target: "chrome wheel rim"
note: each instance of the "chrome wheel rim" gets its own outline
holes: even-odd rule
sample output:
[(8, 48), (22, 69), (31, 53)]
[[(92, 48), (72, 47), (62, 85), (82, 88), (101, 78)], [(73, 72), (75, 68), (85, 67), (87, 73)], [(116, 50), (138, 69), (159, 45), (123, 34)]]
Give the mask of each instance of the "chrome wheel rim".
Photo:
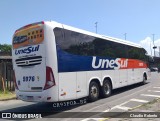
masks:
[(105, 84), (104, 87), (105, 94), (108, 94), (106, 95), (110, 94), (110, 88), (109, 84)]
[(92, 86), (91, 89), (91, 91), (90, 92), (92, 97), (97, 97), (98, 95), (98, 90), (96, 86)]

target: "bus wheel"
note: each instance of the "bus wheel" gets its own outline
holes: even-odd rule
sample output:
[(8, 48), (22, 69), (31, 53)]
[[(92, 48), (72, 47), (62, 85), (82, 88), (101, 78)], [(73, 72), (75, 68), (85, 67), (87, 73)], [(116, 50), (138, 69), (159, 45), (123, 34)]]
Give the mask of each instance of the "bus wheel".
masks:
[(110, 81), (106, 79), (105, 79), (103, 83), (103, 85), (101, 89), (101, 97), (105, 98), (110, 96), (112, 91), (112, 87)]
[(145, 73), (143, 76), (143, 82), (141, 83), (146, 84), (147, 79)]
[(98, 100), (99, 96), (99, 88), (98, 84), (94, 81), (93, 80), (90, 84), (89, 89), (89, 101), (92, 102)]

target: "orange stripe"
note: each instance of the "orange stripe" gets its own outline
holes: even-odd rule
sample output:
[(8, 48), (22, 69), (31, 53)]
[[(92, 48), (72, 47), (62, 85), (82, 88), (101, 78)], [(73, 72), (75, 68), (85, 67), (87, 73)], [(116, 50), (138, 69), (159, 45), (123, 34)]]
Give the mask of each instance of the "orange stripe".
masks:
[[(125, 69), (138, 68), (147, 68), (147, 64), (144, 62), (140, 60), (132, 59), (128, 59), (128, 62), (126, 67), (122, 67), (119, 69)], [(125, 64), (124, 61), (127, 60), (122, 58), (121, 60), (124, 60), (120, 63), (123, 65)]]

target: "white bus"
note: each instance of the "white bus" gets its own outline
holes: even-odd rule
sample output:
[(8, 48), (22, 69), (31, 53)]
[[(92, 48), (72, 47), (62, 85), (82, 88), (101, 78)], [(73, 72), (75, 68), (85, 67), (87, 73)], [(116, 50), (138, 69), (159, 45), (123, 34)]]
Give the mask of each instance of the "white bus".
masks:
[(15, 74), (15, 80), (16, 94), (18, 98), (24, 101), (50, 102), (54, 102), (71, 100), (78, 99), (84, 97), (88, 97), (90, 101), (96, 101), (100, 96), (107, 97), (111, 95), (112, 90), (118, 88), (137, 83), (141, 82), (145, 83), (150, 77), (150, 69), (149, 71), (145, 53), (147, 52), (142, 47), (137, 44), (119, 39), (100, 35), (79, 29), (59, 23), (52, 21), (53, 22), (46, 21), (27, 25), (17, 30), (16, 31), (13, 37), (13, 48), (12, 52), (13, 60), (13, 66)]

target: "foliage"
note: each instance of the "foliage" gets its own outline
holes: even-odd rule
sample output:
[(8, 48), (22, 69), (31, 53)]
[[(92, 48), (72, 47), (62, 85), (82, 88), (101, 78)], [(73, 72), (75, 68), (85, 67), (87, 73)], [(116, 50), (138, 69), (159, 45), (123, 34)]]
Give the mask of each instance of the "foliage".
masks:
[(9, 53), (11, 53), (11, 50), (12, 46), (8, 44), (0, 44), (0, 52)]
[(15, 93), (8, 90), (6, 90), (5, 94), (2, 89), (1, 91), (0, 89), (0, 101), (10, 99), (16, 98), (16, 94)]

